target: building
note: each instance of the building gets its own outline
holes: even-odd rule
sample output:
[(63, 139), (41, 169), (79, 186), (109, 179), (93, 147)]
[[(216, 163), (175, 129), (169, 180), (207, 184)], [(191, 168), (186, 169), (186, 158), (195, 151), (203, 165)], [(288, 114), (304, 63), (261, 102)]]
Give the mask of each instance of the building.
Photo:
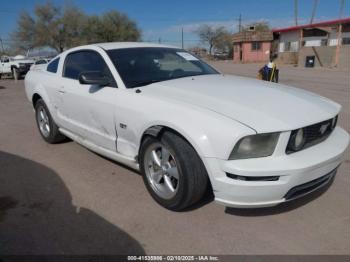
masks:
[(234, 34), (232, 39), (233, 43), (233, 58), (234, 62), (248, 63), (251, 62), (266, 62), (269, 60), (270, 56), (271, 43), (273, 39), (273, 33), (270, 31), (255, 31), (255, 27), (250, 27), (250, 29), (246, 31), (241, 32)]
[(350, 68), (350, 18), (340, 19), (311, 24), (282, 28), (273, 30), (274, 38), (277, 43), (277, 48), (278, 58), (277, 63), (297, 64), (300, 66), (306, 66), (306, 61), (314, 61), (313, 66), (331, 67), (336, 66), (340, 68)]

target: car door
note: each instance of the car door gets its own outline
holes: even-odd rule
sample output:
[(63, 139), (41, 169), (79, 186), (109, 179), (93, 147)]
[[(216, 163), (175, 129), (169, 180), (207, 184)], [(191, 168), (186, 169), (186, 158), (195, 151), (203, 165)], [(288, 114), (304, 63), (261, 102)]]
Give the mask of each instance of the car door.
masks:
[(93, 85), (82, 85), (78, 80), (80, 73), (91, 71), (101, 71), (113, 78), (108, 67), (103, 58), (97, 51), (91, 50), (83, 50), (70, 53), (66, 56), (63, 68), (62, 76), (62, 80), (59, 87), (60, 102), (58, 108), (58, 117), (62, 126), (69, 131), (94, 144), (109, 150), (116, 151), (116, 140), (117, 138), (115, 124), (115, 116), (116, 100), (118, 91), (114, 79), (109, 86), (101, 87)]

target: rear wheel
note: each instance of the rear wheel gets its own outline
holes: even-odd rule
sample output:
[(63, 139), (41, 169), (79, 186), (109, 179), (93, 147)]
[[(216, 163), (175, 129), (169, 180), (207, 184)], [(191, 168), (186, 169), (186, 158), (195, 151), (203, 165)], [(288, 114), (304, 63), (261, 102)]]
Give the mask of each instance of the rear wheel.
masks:
[(207, 188), (208, 182), (208, 178), (205, 167), (193, 147), (184, 139), (180, 136), (174, 133), (166, 131), (160, 138), (146, 137), (142, 144), (140, 152), (140, 168), (143, 175), (144, 182), (150, 194), (159, 204), (168, 209), (178, 211), (186, 208), (201, 200)]
[(44, 139), (47, 142), (51, 144), (58, 143), (64, 140), (65, 140), (65, 136), (60, 133), (58, 129), (58, 127), (52, 118), (52, 117), (45, 103), (42, 99), (40, 99), (35, 103), (36, 120), (39, 131), (41, 135)]

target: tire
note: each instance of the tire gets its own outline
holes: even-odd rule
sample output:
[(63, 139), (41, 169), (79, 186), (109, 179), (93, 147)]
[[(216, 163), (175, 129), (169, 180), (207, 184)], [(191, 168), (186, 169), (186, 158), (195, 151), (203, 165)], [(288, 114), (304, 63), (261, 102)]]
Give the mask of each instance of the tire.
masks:
[(17, 68), (13, 68), (12, 73), (13, 73), (13, 77), (15, 80), (19, 80), (20, 78), (20, 74)]
[(58, 143), (63, 141), (67, 138), (59, 132), (59, 128), (58, 127), (54, 121), (45, 103), (42, 99), (40, 99), (36, 102), (35, 107), (35, 113), (37, 125), (39, 132), (45, 141), (51, 144), (52, 144)]
[[(170, 210), (176, 211), (180, 211), (200, 201), (206, 192), (208, 184), (208, 176), (205, 168), (200, 158), (194, 149), (185, 139), (178, 135), (169, 131), (165, 131), (159, 139), (154, 137), (148, 136), (145, 138), (141, 146), (139, 163), (144, 182), (153, 199), (162, 206)], [(168, 190), (172, 186), (175, 191)], [(169, 188), (169, 181), (172, 183)], [(161, 162), (161, 168), (158, 162)], [(176, 167), (177, 173), (175, 171), (174, 167)], [(154, 156), (155, 153), (159, 158)]]

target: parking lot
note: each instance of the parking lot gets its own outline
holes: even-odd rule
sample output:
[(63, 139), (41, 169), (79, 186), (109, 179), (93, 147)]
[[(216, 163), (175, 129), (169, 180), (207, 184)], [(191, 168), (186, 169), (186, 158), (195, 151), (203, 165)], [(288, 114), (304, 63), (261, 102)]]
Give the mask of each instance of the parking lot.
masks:
[[(171, 212), (157, 205), (147, 192), (140, 175), (133, 171), (94, 153), (73, 142), (69, 142), (53, 145), (46, 144), (38, 133), (31, 104), (25, 98), (23, 80), (16, 82), (9, 79), (0, 81), (0, 254), (349, 254), (350, 248), (350, 150), (347, 151), (346, 158), (334, 182), (330, 187), (300, 200), (273, 208), (249, 210), (230, 209), (215, 203), (209, 198), (200, 205), (183, 212)], [(280, 73), (280, 82), (309, 90), (334, 100), (344, 106), (339, 123), (350, 133), (350, 71), (338, 71), (330, 69), (308, 69), (283, 66)], [(212, 64), (224, 73), (255, 77), (260, 65), (242, 65), (221, 61)]]

